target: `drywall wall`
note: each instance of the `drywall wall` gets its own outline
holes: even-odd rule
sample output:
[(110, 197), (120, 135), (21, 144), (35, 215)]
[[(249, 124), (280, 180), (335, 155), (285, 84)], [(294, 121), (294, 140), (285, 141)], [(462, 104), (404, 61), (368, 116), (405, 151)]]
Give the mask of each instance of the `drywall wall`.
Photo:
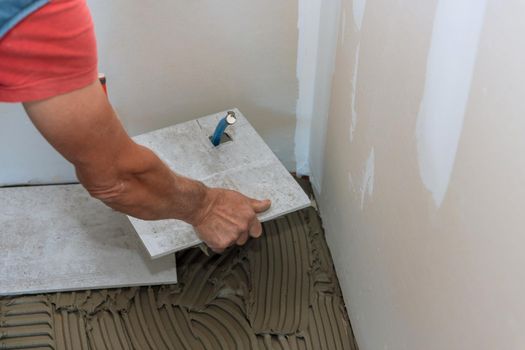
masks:
[[(332, 77), (334, 66), (338, 27), (338, 15), (340, 7), (340, 0), (325, 2), (318, 0), (299, 0), (299, 36), (297, 74), (299, 82), (299, 97), (297, 103), (297, 124), (295, 138), (295, 152), (298, 175), (309, 175), (312, 170), (322, 168), (323, 148), (310, 148), (310, 144), (324, 145), (325, 128), (330, 102)], [(320, 173), (318, 177), (313, 175), (312, 179), (321, 179)]]
[[(96, 27), (101, 71), (107, 73), (110, 97), (128, 131), (133, 135), (152, 130), (232, 107), (238, 107), (247, 117), (284, 164), (290, 169), (295, 169), (294, 140), (298, 86), (296, 74), (298, 31), (298, 1), (258, 0), (249, 2), (238, 0), (210, 1), (186, 1), (180, 0), (148, 2), (123, 0), (108, 1), (88, 0)], [(55, 153), (33, 129), (19, 106), (0, 104), (0, 184), (18, 183), (65, 182), (75, 180), (73, 169)]]
[(525, 3), (517, 0), (431, 0), (427, 1), (407, 0), (342, 0), (338, 41), (330, 111), (327, 120), (325, 142), (321, 145), (312, 137), (311, 150), (324, 147), (323, 165), (312, 162), (312, 172), (328, 240), (359, 346), (363, 350), (391, 349), (428, 350), (502, 349), (516, 350), (525, 348), (525, 301), (524, 206), (525, 150), (525, 74), (523, 42)]

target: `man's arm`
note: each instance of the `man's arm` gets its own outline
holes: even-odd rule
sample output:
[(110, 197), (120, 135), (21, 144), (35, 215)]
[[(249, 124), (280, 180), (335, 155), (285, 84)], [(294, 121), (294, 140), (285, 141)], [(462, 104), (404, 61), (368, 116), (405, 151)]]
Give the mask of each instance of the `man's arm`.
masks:
[(74, 165), (79, 180), (94, 198), (99, 199), (115, 210), (143, 219), (151, 220), (173, 218), (183, 220), (195, 226), (202, 240), (216, 251), (221, 251), (231, 244), (245, 244), (249, 236), (258, 237), (262, 232), (261, 224), (256, 217), (256, 213), (268, 210), (271, 201), (260, 201), (246, 197), (235, 191), (208, 188), (202, 183), (175, 174), (150, 150), (135, 143), (126, 133), (97, 81), (85, 88), (44, 100), (24, 104), (25, 109), (35, 125), (52, 146)]

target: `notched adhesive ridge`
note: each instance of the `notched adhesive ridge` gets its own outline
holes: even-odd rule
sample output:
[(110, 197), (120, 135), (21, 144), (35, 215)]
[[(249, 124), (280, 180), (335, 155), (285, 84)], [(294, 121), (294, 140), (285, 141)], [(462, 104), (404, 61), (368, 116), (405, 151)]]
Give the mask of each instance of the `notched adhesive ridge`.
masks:
[(310, 208), (264, 224), (264, 234), (260, 239), (251, 241), (243, 248), (233, 248), (221, 255), (206, 256), (197, 248), (178, 253), (179, 284), (175, 285), (61, 293), (24, 297), (0, 298), (0, 349), (250, 349), (357, 349), (341, 295), (320, 221), (314, 209)]

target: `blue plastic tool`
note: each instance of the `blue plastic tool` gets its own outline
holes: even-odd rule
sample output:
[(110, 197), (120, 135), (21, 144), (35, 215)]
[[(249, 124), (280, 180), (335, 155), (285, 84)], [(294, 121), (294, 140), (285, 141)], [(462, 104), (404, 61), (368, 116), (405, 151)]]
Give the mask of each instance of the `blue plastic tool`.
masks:
[(237, 119), (234, 112), (232, 111), (228, 111), (226, 116), (220, 120), (210, 140), (214, 146), (218, 146), (221, 142), (222, 135), (223, 135), (226, 129), (229, 125), (233, 125), (236, 121)]

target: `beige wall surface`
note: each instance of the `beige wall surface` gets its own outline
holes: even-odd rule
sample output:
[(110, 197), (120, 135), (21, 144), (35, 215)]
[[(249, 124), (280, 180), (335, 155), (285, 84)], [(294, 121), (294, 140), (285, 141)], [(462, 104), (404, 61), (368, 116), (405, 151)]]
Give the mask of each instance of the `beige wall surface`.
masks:
[(323, 165), (311, 170), (319, 184), (316, 189), (329, 242), (359, 345), (362, 350), (395, 349), (423, 350), (442, 349), (495, 349), (516, 350), (525, 348), (525, 186), (525, 47), (523, 37), (525, 30), (525, 2), (517, 0), (398, 0), (343, 0), (330, 110), (326, 123), (326, 144), (312, 144), (312, 149), (324, 147)]
[[(240, 0), (202, 1), (165, 0), (159, 1), (116, 0), (112, 1), (88, 0), (96, 27), (101, 71), (107, 73), (110, 98), (129, 132), (134, 135), (237, 106), (248, 118), (285, 165), (292, 170), (295, 166), (294, 149), (295, 115), (298, 86), (296, 74), (298, 31), (298, 1), (261, 0), (245, 2)], [(20, 106), (0, 104), (0, 184), (61, 182), (75, 180), (73, 169), (36, 133)]]

